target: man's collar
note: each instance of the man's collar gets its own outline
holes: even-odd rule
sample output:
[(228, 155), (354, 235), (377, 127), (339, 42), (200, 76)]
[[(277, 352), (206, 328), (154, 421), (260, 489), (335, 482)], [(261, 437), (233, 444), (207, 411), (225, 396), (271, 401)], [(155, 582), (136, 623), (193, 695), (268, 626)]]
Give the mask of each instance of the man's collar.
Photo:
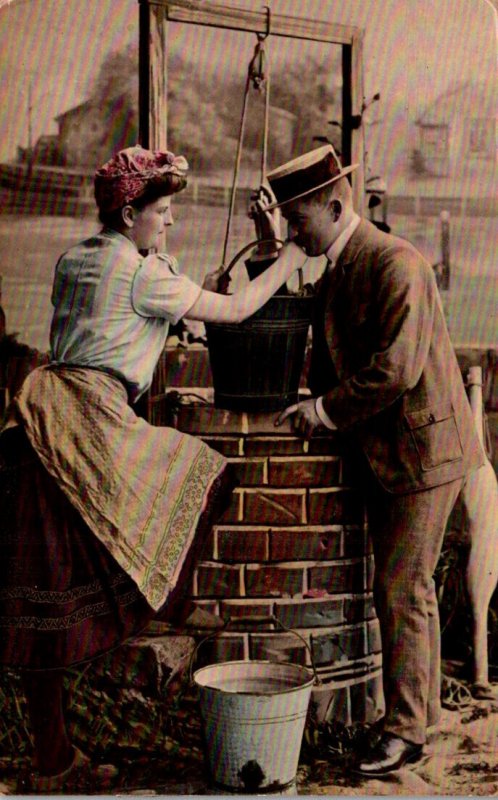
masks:
[(351, 237), (357, 228), (361, 220), (359, 215), (354, 211), (352, 217), (346, 228), (341, 233), (328, 249), (325, 254), (329, 262), (333, 265), (336, 263)]

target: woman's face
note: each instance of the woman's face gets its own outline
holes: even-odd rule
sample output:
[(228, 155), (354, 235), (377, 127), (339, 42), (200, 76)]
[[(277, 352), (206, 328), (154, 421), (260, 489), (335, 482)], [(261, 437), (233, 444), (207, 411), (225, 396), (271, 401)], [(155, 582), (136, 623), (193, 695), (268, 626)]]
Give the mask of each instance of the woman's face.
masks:
[(163, 197), (147, 205), (141, 210), (133, 208), (133, 212), (132, 217), (133, 223), (129, 230), (128, 235), (135, 243), (139, 250), (145, 250), (156, 247), (166, 227), (173, 224), (173, 219), (171, 211), (171, 197)]

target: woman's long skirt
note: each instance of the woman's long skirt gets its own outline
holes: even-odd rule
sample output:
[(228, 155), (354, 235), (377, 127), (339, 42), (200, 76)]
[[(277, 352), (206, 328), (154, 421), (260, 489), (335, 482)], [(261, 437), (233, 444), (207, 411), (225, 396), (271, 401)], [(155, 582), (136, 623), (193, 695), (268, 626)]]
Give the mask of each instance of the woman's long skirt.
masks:
[[(179, 594), (185, 587), (194, 560), (199, 556), (209, 528), (221, 512), (233, 488), (233, 479), (224, 461), (216, 461), (217, 473), (205, 490), (193, 537), (189, 534), (175, 549), (170, 547), (168, 530), (164, 534), (164, 544), (153, 555), (161, 575), (173, 575), (164, 596), (165, 605), (146, 596), (148, 583), (139, 588), (137, 576), (132, 577), (88, 523), (56, 479), (44, 465), (23, 424), (4, 430), (0, 437), (0, 664), (32, 670), (64, 668), (77, 665), (107, 652), (144, 628), (157, 612), (174, 608)], [(146, 539), (143, 545), (149, 560), (153, 557)], [(166, 554), (165, 566), (160, 564), (163, 550)], [(158, 436), (168, 436), (168, 432), (157, 429)], [(177, 526), (175, 534), (177, 538), (182, 528)]]

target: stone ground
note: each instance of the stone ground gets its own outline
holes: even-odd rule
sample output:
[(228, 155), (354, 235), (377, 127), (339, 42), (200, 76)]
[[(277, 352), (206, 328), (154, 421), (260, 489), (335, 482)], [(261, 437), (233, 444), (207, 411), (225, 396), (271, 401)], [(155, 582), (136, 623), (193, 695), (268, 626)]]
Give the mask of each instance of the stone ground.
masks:
[[(481, 701), (469, 698), (468, 705), (457, 710), (444, 709), (439, 729), (430, 735), (422, 758), (419, 762), (380, 779), (363, 780), (351, 773), (352, 751), (346, 737), (336, 737), (311, 756), (305, 745), (302, 751), (297, 784), (297, 794), (311, 796), (329, 795), (356, 796), (498, 796), (498, 684), (493, 684), (497, 699)], [(124, 759), (119, 765), (122, 777), (121, 785), (114, 790), (113, 795), (172, 796), (213, 794), (208, 787), (206, 770), (201, 753), (186, 749), (169, 759), (165, 757)], [(7, 775), (0, 785), (0, 794), (8, 795), (16, 794), (14, 779)]]

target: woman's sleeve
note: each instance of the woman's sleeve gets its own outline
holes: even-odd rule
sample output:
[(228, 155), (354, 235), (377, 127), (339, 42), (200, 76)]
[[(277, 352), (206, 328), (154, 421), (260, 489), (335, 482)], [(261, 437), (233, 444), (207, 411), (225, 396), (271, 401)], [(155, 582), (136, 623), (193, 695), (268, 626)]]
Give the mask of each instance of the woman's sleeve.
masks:
[(180, 320), (198, 299), (202, 288), (185, 276), (179, 274), (177, 262), (175, 258), (166, 254), (155, 254), (144, 257), (134, 277), (132, 289), (132, 304), (135, 311), (142, 316), (164, 318), (174, 325)]

